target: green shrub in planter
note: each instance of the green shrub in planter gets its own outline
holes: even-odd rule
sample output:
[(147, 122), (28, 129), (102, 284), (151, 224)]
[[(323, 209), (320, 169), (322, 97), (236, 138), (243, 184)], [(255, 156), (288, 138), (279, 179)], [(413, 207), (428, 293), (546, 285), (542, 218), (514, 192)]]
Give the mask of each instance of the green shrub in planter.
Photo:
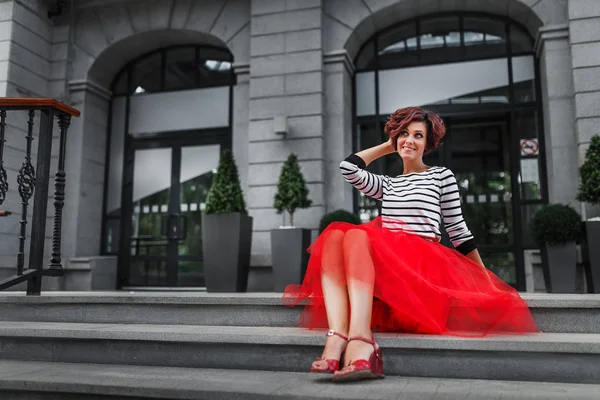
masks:
[(301, 209), (308, 208), (312, 205), (312, 201), (308, 197), (309, 191), (307, 187), (306, 182), (300, 168), (296, 154), (291, 154), (283, 165), (280, 176), (274, 201), (274, 207), (278, 214), (288, 211), (290, 218), (290, 225), (294, 226), (293, 216), (297, 209)]
[(600, 136), (597, 135), (592, 137), (589, 147), (586, 152), (585, 160), (580, 169), (581, 182), (578, 191), (577, 198), (579, 201), (586, 202), (593, 204), (600, 204)]
[(345, 222), (353, 224), (360, 225), (362, 222), (360, 218), (357, 214), (342, 209), (338, 209), (323, 216), (320, 221), (319, 233), (322, 233), (327, 227), (327, 226), (333, 222)]
[(551, 246), (562, 245), (572, 242), (576, 242), (580, 239), (581, 231), (581, 219), (579, 214), (570, 206), (561, 204), (546, 205), (539, 209), (533, 216), (530, 227), (532, 237), (540, 246), (547, 245)]
[(238, 171), (232, 151), (227, 149), (222, 152), (216, 175), (214, 176), (212, 184), (207, 195), (206, 207), (204, 211), (205, 214), (219, 214), (239, 212), (244, 215), (248, 214), (245, 203), (242, 189), (240, 183)]
[[(600, 249), (597, 245), (600, 241), (600, 215), (595, 218), (590, 218), (582, 223), (583, 232), (581, 249), (583, 261), (586, 268), (588, 291), (592, 293), (600, 293)], [(577, 200), (588, 203), (600, 205), (600, 136), (596, 135), (591, 138), (589, 148), (587, 149), (584, 162), (580, 169), (580, 176), (581, 180), (577, 195)]]
[(541, 247), (542, 265), (546, 289), (549, 293), (576, 293), (576, 243), (581, 237), (581, 219), (578, 213), (569, 206), (560, 204), (544, 205), (533, 216), (530, 227), (533, 238)]
[(309, 208), (313, 203), (308, 197), (309, 192), (296, 155), (292, 153), (283, 165), (274, 199), (274, 207), (279, 215), (286, 211), (289, 215), (290, 226), (282, 229), (271, 229), (271, 251), (272, 257), (274, 289), (278, 292), (283, 291), (288, 284), (298, 284), (302, 282), (308, 262), (309, 256), (306, 250), (309, 246), (311, 241), (311, 233), (310, 229), (294, 227), (294, 213), (299, 209)]
[(238, 170), (231, 150), (227, 149), (222, 152), (217, 171), (207, 196), (206, 206), (202, 218), (202, 235), (205, 279), (207, 291), (212, 292), (241, 292), (246, 291), (250, 262), (253, 219), (248, 214), (239, 179)]

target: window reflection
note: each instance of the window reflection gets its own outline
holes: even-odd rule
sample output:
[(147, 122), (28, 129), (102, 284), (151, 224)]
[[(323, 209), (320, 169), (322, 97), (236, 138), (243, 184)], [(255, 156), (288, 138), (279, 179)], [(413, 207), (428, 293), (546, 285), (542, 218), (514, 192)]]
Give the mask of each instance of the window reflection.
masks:
[[(112, 86), (112, 91), (117, 95), (129, 94), (136, 95), (166, 91), (182, 90), (207, 87), (226, 86), (233, 82), (232, 67), (232, 56), (227, 50), (218, 48), (195, 46), (184, 46), (160, 50), (133, 62), (130, 67), (123, 70), (115, 79)], [(130, 81), (128, 86), (128, 76), (130, 76)]]

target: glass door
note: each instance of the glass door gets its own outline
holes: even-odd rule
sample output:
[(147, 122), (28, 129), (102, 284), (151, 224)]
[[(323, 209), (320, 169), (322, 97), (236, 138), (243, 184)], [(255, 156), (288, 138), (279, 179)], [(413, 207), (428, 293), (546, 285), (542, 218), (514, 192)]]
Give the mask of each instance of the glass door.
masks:
[(519, 228), (514, 213), (515, 194), (513, 190), (513, 174), (511, 168), (509, 122), (508, 118), (474, 121), (449, 120), (449, 140), (451, 145), (446, 149), (449, 167), (454, 171), (461, 194), (463, 215), (476, 240), (478, 247), (486, 266), (506, 282), (513, 285), (517, 284), (517, 254), (515, 233)]
[(131, 166), (133, 179), (129, 205), (131, 218), (129, 241), (130, 245), (125, 255), (127, 272), (124, 286), (145, 287), (204, 287), (204, 278), (202, 244), (202, 212), (213, 177), (216, 172), (223, 143), (207, 143), (201, 140), (188, 140), (138, 140), (133, 143)]

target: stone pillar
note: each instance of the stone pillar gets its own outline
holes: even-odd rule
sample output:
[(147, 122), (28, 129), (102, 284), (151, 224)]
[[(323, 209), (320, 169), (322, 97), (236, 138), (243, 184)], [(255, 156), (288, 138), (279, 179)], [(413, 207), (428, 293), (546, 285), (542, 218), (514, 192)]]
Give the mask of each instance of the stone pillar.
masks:
[(109, 91), (89, 81), (71, 81), (69, 85), (71, 105), (82, 112), (80, 118), (73, 118), (68, 133), (66, 155), (66, 188), (65, 209), (63, 215), (63, 260), (67, 262), (70, 258), (97, 255), (100, 249), (105, 163), (108, 122), (108, 112), (110, 95)]
[[(569, 23), (571, 50), (573, 55), (573, 73), (575, 108), (576, 138), (579, 166), (583, 163), (586, 151), (593, 135), (600, 135), (600, 2), (593, 0), (569, 0)], [(588, 204), (585, 210), (586, 217), (600, 216), (600, 206), (593, 207)]]
[[(321, 0), (305, 0), (301, 1), (285, 0), (276, 1), (252, 0), (251, 14), (249, 129), (248, 162), (248, 205), (250, 214), (254, 217), (254, 228), (252, 266), (271, 265), (270, 230), (283, 224), (283, 216), (276, 214), (273, 205), (276, 187), (283, 163), (292, 152), (298, 156), (301, 168), (308, 183), (313, 206), (309, 209), (296, 211), (294, 225), (316, 231), (321, 217), (325, 211), (324, 190), (325, 169), (323, 123), (323, 67), (322, 44), (322, 10)], [(285, 134), (274, 133), (274, 119), (285, 119), (287, 127)]]
[(249, 64), (234, 64), (233, 69), (237, 79), (236, 84), (233, 89), (233, 101), (232, 146), (234, 155), (238, 169), (241, 183), (244, 193), (248, 193), (248, 128), (249, 106)]
[(345, 49), (324, 54), (325, 94), (325, 117), (324, 130), (325, 152), (326, 211), (330, 212), (339, 209), (353, 210), (353, 188), (345, 182), (340, 172), (339, 163), (352, 152), (353, 134), (353, 83), (354, 66)]
[(576, 205), (575, 196), (576, 196), (578, 167), (577, 158), (577, 136), (575, 130), (575, 111), (573, 95), (572, 60), (567, 24), (541, 27), (536, 42), (536, 54), (540, 61), (540, 75), (542, 91), (542, 98), (549, 192), (549, 202)]

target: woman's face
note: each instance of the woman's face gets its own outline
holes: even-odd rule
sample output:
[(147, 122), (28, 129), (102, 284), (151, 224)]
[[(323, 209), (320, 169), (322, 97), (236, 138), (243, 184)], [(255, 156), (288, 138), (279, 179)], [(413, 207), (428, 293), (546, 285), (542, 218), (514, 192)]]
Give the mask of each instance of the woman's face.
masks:
[(426, 131), (427, 127), (425, 121), (415, 121), (410, 123), (406, 129), (398, 135), (397, 147), (397, 151), (401, 158), (406, 161), (416, 161), (422, 159), (426, 145)]

